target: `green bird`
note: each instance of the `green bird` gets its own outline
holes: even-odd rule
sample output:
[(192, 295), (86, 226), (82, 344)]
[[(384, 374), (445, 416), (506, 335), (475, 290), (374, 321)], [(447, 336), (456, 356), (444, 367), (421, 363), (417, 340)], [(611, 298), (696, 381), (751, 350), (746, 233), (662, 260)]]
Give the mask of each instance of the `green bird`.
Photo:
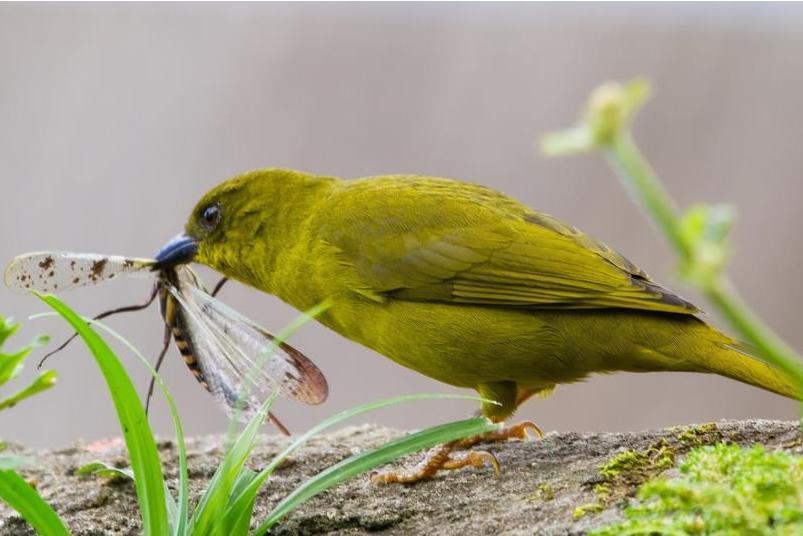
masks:
[[(234, 177), (209, 191), (194, 208), (184, 231), (157, 254), (157, 267), (193, 261), (205, 264), (231, 278), (273, 295), (302, 311), (328, 299), (333, 305), (317, 319), (338, 333), (420, 373), (456, 387), (476, 389), (480, 396), (496, 403), (482, 403), (481, 414), (495, 422), (503, 422), (530, 396), (549, 393), (556, 385), (579, 381), (593, 373), (675, 371), (715, 373), (795, 399), (798, 395), (789, 380), (774, 368), (739, 349), (738, 342), (700, 320), (698, 308), (651, 280), (649, 276), (617, 252), (576, 229), (490, 188), (449, 179), (414, 175), (392, 175), (345, 180), (282, 169), (264, 169)], [(445, 446), (413, 473), (383, 475), (382, 481), (408, 482), (427, 477), (440, 469), (487, 463), (487, 452), (461, 456), (452, 450), (465, 444)], [(525, 436), (530, 422), (497, 434), (496, 438)]]

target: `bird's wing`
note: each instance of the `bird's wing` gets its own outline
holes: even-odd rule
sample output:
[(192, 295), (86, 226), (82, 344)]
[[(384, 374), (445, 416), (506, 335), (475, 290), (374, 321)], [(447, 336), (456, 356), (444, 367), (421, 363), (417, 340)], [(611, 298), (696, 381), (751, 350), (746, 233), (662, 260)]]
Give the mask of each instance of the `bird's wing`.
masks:
[(319, 209), (317, 232), (323, 243), (334, 249), (340, 263), (354, 269), (356, 275), (351, 281), (352, 290), (374, 300), (396, 299), (531, 308), (572, 308), (579, 309), (624, 308), (694, 314), (697, 308), (654, 282), (640, 269), (610, 248), (549, 216), (538, 213), (510, 198), (483, 187), (440, 179), (396, 176), (378, 179), (365, 179), (348, 183)]

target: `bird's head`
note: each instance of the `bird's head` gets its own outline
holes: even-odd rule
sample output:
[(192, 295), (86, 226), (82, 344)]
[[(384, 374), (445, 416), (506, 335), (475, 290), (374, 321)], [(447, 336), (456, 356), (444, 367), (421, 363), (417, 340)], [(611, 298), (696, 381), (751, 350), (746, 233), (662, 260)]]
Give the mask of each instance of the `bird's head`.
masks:
[(282, 169), (266, 169), (250, 172), (230, 179), (209, 190), (194, 207), (182, 233), (170, 240), (156, 255), (155, 270), (191, 262), (198, 262), (209, 266), (229, 276), (242, 279), (240, 272), (248, 269), (249, 262), (257, 257), (265, 264), (286, 241), (286, 228), (291, 224), (295, 213), (303, 210), (303, 193), (316, 189), (309, 187), (320, 181), (316, 177), (295, 171)]

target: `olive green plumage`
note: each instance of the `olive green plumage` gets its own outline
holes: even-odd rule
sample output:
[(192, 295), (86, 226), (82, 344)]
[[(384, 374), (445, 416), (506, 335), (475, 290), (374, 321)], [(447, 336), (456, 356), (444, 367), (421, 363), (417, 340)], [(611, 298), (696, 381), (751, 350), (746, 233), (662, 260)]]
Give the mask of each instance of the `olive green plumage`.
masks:
[[(246, 284), (275, 295), (298, 309), (306, 309), (329, 297), (334, 305), (318, 319), (325, 325), (407, 367), (448, 384), (473, 388), (503, 405), (484, 405), (485, 415), (497, 420), (505, 419), (527, 396), (604, 371), (691, 371), (716, 373), (793, 398), (795, 390), (783, 376), (761, 361), (735, 349), (733, 340), (696, 318), (697, 308), (660, 286), (621, 255), (575, 229), (486, 187), (446, 179), (406, 175), (381, 176), (348, 181), (276, 168), (251, 172), (223, 183), (205, 195), (191, 215), (185, 232), (199, 241), (196, 260)], [(219, 208), (219, 220), (204, 221), (204, 210), (215, 203)]]

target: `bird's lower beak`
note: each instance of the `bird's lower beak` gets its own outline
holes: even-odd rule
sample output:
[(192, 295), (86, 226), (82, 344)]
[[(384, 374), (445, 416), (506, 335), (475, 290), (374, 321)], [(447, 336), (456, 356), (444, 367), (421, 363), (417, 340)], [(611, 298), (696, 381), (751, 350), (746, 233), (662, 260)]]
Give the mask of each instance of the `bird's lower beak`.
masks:
[(169, 241), (156, 255), (155, 259), (156, 263), (153, 267), (154, 270), (159, 270), (166, 267), (170, 267), (182, 264), (191, 263), (196, 254), (198, 249), (198, 243), (196, 239), (185, 234), (180, 234)]

